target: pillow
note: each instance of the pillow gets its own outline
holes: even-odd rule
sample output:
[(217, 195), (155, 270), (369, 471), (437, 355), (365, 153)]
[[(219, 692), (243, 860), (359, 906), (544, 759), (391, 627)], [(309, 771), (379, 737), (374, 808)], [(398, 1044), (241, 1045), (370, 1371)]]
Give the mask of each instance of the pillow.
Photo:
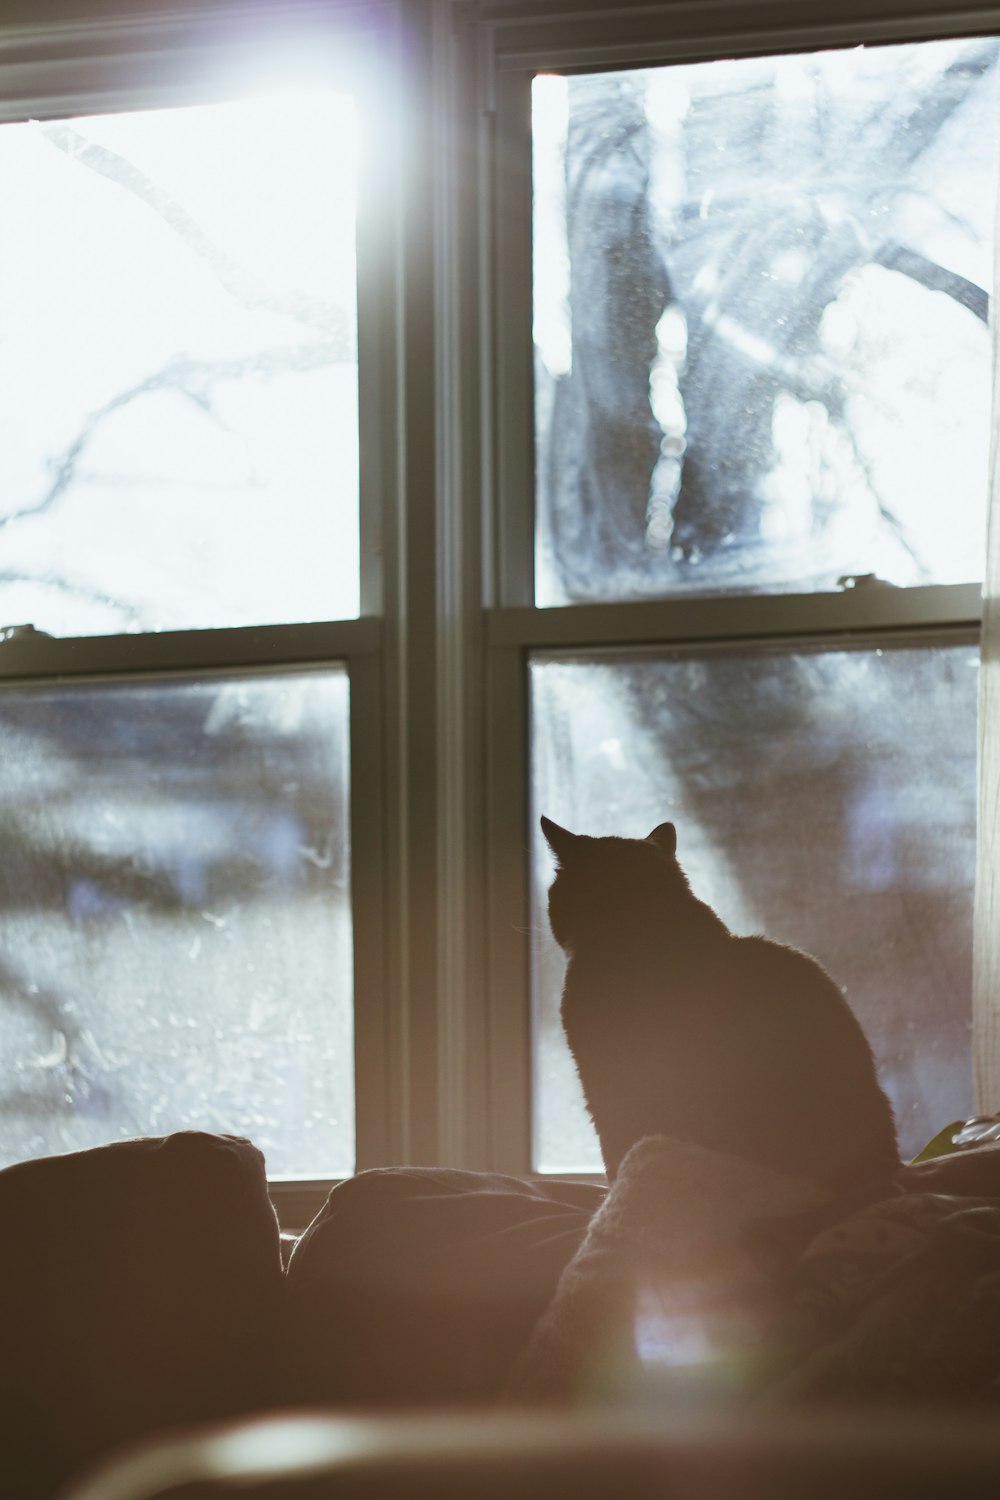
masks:
[(337, 1186), (292, 1253), (287, 1276), (285, 1362), (290, 1400), (358, 1405), (445, 1404), (480, 1402), (501, 1395), (511, 1366), (552, 1295), (564, 1266), (572, 1258), (605, 1191), (594, 1185), (559, 1181), (533, 1182), (493, 1173), (424, 1168), (367, 1170)]
[(19, 1164), (0, 1172), (0, 1340), (0, 1421), (6, 1488), (22, 1500), (48, 1494), (78, 1468), (120, 1444), (164, 1428), (241, 1414), (268, 1405), (273, 1395), (273, 1353), (281, 1280), (278, 1226), (267, 1192), (263, 1156), (248, 1140), (184, 1131), (162, 1138), (134, 1140)]

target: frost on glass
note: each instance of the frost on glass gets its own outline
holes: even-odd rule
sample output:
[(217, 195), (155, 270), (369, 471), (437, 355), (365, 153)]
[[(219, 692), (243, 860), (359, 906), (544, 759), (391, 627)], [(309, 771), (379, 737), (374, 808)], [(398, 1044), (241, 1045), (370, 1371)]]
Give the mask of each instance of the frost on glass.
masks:
[(554, 867), (536, 821), (540, 812), (578, 832), (643, 837), (667, 818), (678, 828), (678, 854), (695, 890), (738, 933), (760, 932), (816, 955), (844, 990), (875, 1050), (881, 1079), (893, 1102), (904, 1156), (912, 1156), (950, 1120), (971, 1115), (971, 1035), (972, 894), (975, 862), (977, 651), (973, 646), (823, 653), (621, 657), (578, 661), (537, 658), (531, 667), (535, 1065), (535, 1160), (542, 1170), (598, 1169), (600, 1156), (558, 1018), (564, 960), (549, 933), (545, 902)]
[(0, 453), (0, 626), (28, 623), (57, 636), (235, 626), (341, 618), (358, 612), (358, 451), (355, 235), (356, 119), (351, 98), (321, 90), (304, 90), (214, 105), (0, 126), (0, 189), (6, 226), (0, 240), (0, 406), (7, 413)]
[(339, 669), (227, 680), (4, 689), (0, 702), (0, 1164), (117, 1139), (194, 1128), (248, 1135), (265, 1152), (269, 1173), (325, 1176), (349, 1173), (354, 1165), (352, 949), (349, 879), (347, 676)]
[(996, 150), (996, 39), (973, 39), (535, 80), (533, 97), (536, 510), (536, 600), (545, 605), (698, 592), (828, 590), (851, 576), (872, 574), (898, 585), (961, 582), (980, 578), (990, 391), (987, 287), (991, 286)]

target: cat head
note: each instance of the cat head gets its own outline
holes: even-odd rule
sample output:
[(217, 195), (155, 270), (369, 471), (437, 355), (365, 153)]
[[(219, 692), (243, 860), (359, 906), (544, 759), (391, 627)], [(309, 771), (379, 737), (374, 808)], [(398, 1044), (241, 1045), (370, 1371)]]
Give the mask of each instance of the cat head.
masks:
[(557, 862), (557, 872), (549, 892), (549, 917), (553, 934), (562, 947), (571, 952), (583, 937), (599, 938), (602, 933), (632, 931), (639, 935), (646, 924), (662, 924), (664, 900), (679, 889), (688, 890), (687, 882), (676, 860), (677, 833), (671, 822), (660, 824), (644, 839), (629, 839), (615, 836), (599, 837), (575, 834), (542, 815), (541, 828)]
[(676, 855), (677, 837), (675, 824), (668, 822), (661, 823), (643, 840), (632, 840), (612, 837), (600, 838), (572, 833), (544, 815), (540, 819), (541, 828), (552, 851), (560, 865), (565, 861), (572, 862), (581, 849), (598, 844), (651, 844), (665, 855), (672, 857)]

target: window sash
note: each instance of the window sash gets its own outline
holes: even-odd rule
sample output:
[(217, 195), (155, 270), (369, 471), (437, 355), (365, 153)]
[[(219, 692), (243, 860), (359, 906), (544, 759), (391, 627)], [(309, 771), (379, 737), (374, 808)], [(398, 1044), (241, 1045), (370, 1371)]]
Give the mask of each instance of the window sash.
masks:
[[(111, 21), (79, 19), (0, 28), (0, 122), (66, 117), (212, 102), (254, 86), (268, 64), (268, 44), (288, 51), (290, 66), (301, 66), (309, 48), (316, 49), (309, 78), (320, 67), (326, 83), (340, 83), (357, 97), (367, 132), (365, 159), (396, 161), (400, 117), (380, 106), (380, 78), (395, 41), (390, 6), (306, 2), (274, 13), (265, 6), (210, 6), (185, 18), (158, 19), (155, 14)], [(392, 349), (398, 293), (398, 227), (385, 209), (386, 174), (359, 172), (357, 213), (358, 391), (360, 455), (359, 492), (360, 617), (379, 616), (383, 608), (384, 505), (396, 482), (393, 448), (385, 442), (385, 428), (396, 423), (396, 379)], [(218, 638), (213, 645), (195, 646), (196, 631), (173, 631), (91, 639), (69, 650), (43, 649), (41, 639), (0, 641), (0, 679), (21, 674), (20, 662), (29, 660), (29, 671), (89, 672), (96, 661), (113, 660), (113, 670), (179, 668), (192, 657), (237, 665), (253, 656), (253, 627), (205, 632)], [(263, 660), (293, 657), (310, 639), (299, 624), (259, 626)]]
[(169, 11), (112, 15), (97, 5), (74, 6), (70, 0), (54, 0), (40, 20), (35, 7), (22, 7), (31, 20), (17, 19), (15, 6), (6, 12), (0, 32), (0, 121), (162, 108), (177, 104), (216, 102), (226, 91), (244, 92), (278, 54), (322, 72), (326, 80), (352, 87), (372, 70), (391, 21), (392, 5), (379, 0), (367, 5), (360, 0), (295, 0), (285, 7), (256, 3), (252, 0), (215, 0)]
[(531, 78), (535, 71), (611, 68), (746, 54), (988, 33), (1000, 29), (1000, 6), (973, 4), (957, 14), (943, 5), (878, 3), (861, 8), (828, 1), (811, 6), (807, 21), (800, 5), (731, 3), (691, 6), (673, 0), (630, 6), (626, 15), (583, 2), (557, 14), (502, 0), (478, 10), (493, 59), (488, 101), (494, 120), (490, 216), (497, 256), (492, 278), (493, 331), (496, 390), (488, 446), (495, 455), (486, 496), (494, 546), (487, 585), (487, 773), (490, 862), (499, 875), (491, 892), (488, 955), (492, 1086), (491, 1165), (516, 1173), (530, 1172), (533, 1040), (529, 964), (529, 731), (527, 701), (527, 660), (534, 649), (590, 652), (618, 647), (738, 650), (757, 643), (790, 649), (806, 645), (934, 643), (957, 644), (978, 640), (982, 608), (979, 583), (907, 589), (876, 585), (835, 593), (698, 597), (538, 608), (534, 605), (533, 355), (531, 303)]
[[(386, 907), (386, 781), (398, 772), (399, 755), (387, 750), (383, 728), (394, 687), (386, 671), (386, 639), (384, 574), (395, 565), (399, 463), (395, 445), (384, 437), (398, 426), (399, 361), (395, 346), (400, 304), (401, 233), (389, 169), (364, 173), (359, 184), (357, 289), (360, 434), (360, 618), (349, 620), (61, 639), (31, 632), (0, 633), (0, 693), (5, 685), (50, 681), (141, 680), (178, 674), (230, 675), (336, 662), (345, 665), (350, 677), (351, 830), (354, 943), (355, 1035), (357, 1168), (401, 1158), (391, 1100), (403, 1096), (404, 1055), (397, 1038), (406, 1031), (405, 1005), (390, 1006), (386, 982), (395, 951)], [(311, 4), (288, 7), (208, 5), (186, 15), (90, 19), (67, 7), (37, 24), (0, 27), (0, 121), (89, 114), (210, 102), (251, 89), (276, 47), (285, 47), (294, 66), (308, 56), (326, 83), (339, 83), (355, 94), (366, 119), (368, 161), (399, 163), (399, 114), (381, 106), (384, 71), (395, 66), (399, 39), (391, 5)], [(273, 1195), (284, 1220), (305, 1222), (330, 1185), (277, 1183)]]
[[(885, 631), (878, 626), (830, 632), (745, 634), (737, 638), (704, 634), (661, 636), (615, 629), (633, 612), (633, 606), (587, 606), (593, 629), (574, 629), (572, 622), (547, 620), (570, 611), (500, 611), (491, 617), (488, 680), (489, 686), (488, 775), (492, 870), (488, 964), (492, 1078), (491, 1101), (491, 1167), (521, 1176), (533, 1172), (531, 1123), (534, 1023), (530, 978), (531, 893), (528, 854), (530, 835), (530, 731), (528, 701), (528, 665), (532, 654), (557, 649), (565, 659), (576, 651), (589, 658), (626, 647), (635, 652), (728, 653), (762, 645), (789, 652), (808, 647), (844, 648), (966, 645), (979, 642), (979, 617), (946, 619)], [(605, 615), (606, 629), (598, 629), (599, 615)]]
[[(534, 451), (531, 225), (532, 221), (531, 80), (537, 68), (556, 65), (533, 54), (528, 65), (518, 52), (517, 72), (506, 54), (496, 60), (494, 175), (491, 220), (494, 230), (497, 256), (494, 277), (493, 355), (496, 365), (495, 429), (489, 445), (495, 457), (486, 496), (494, 544), (487, 587), (487, 603), (502, 608), (534, 608)], [(708, 608), (729, 609), (724, 596), (707, 593), (679, 600), (684, 610)], [(809, 48), (831, 45), (829, 28), (810, 31)], [(903, 625), (912, 619), (912, 606), (898, 599), (898, 622)], [(573, 43), (568, 43), (558, 65), (564, 71), (576, 58)], [(730, 55), (716, 35), (706, 56)], [(883, 27), (876, 38), (881, 41), (900, 40), (903, 36)], [(961, 34), (963, 29), (937, 26), (932, 35)], [(992, 9), (993, 30), (1000, 30), (1000, 6)], [(656, 62), (677, 61), (668, 51), (657, 54)], [(928, 602), (931, 590), (913, 590)], [(886, 625), (894, 606), (886, 599)], [(655, 608), (665, 608), (673, 601), (657, 600)], [(890, 591), (898, 596), (912, 591), (897, 589)], [(909, 31), (906, 40), (921, 39)], [(799, 595), (804, 600), (825, 595)]]
[(480, 0), (475, 17), (489, 39), (490, 52), (498, 72), (609, 68), (832, 47), (988, 33), (1000, 26), (1000, 7), (992, 0), (966, 0), (958, 7), (946, 0), (810, 0), (808, 7), (796, 0), (636, 0), (624, 8), (609, 7), (604, 0), (561, 0), (539, 6), (528, 0)]

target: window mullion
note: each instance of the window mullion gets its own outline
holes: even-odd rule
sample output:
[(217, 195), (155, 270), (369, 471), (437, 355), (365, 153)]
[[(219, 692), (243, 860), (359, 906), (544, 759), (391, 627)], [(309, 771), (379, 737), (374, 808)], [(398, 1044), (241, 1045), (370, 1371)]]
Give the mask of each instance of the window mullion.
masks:
[(481, 112), (482, 34), (474, 27), (449, 27), (450, 17), (439, 12), (436, 38), (443, 83), (435, 89), (435, 154), (440, 169), (435, 217), (435, 292), (437, 315), (438, 546), (436, 583), (438, 692), (439, 934), (438, 1130), (441, 1161), (460, 1167), (487, 1166), (489, 1121), (485, 1000), (483, 884), (485, 880), (482, 645), (483, 535), (479, 497), (489, 444), (480, 422), (490, 382), (480, 353), (489, 342), (483, 322), (482, 288), (487, 278), (488, 226), (482, 221), (479, 173), (468, 171), (469, 161), (486, 162), (490, 148), (490, 120)]
[(397, 428), (400, 437), (399, 466), (383, 526), (385, 649), (383, 710), (385, 731), (384, 860), (385, 961), (387, 979), (385, 1077), (388, 1116), (383, 1162), (433, 1165), (441, 1162), (441, 1117), (442, 913), (447, 899), (442, 890), (442, 766), (439, 728), (442, 673), (438, 573), (442, 541), (438, 487), (441, 444), (435, 375), (442, 335), (437, 306), (435, 247), (438, 187), (434, 154), (435, 50), (432, 35), (406, 7), (399, 7), (395, 43), (400, 91), (390, 110), (394, 130), (390, 194), (399, 203), (399, 235), (395, 250), (396, 324), (394, 330), (395, 366), (401, 403)]

